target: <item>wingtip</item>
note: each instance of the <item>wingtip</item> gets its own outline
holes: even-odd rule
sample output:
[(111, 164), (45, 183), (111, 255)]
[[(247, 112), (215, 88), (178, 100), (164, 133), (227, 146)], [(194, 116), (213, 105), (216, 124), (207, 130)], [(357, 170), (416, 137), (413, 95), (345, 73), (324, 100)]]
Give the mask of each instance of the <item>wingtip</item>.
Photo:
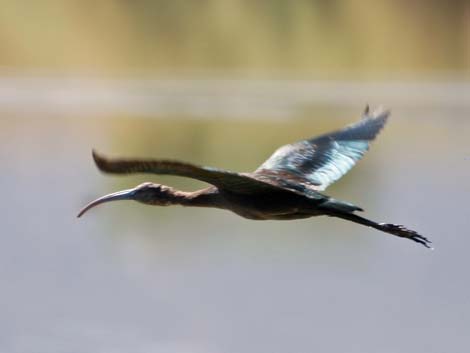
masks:
[(99, 159), (99, 155), (97, 151), (95, 150), (97, 149), (92, 149), (92, 156), (95, 161), (98, 157)]
[(98, 161), (101, 159), (98, 152), (97, 153), (96, 149), (92, 149), (92, 157), (96, 165), (97, 163), (98, 165)]
[(367, 104), (364, 110), (362, 117), (364, 119), (382, 119), (385, 123), (389, 116), (390, 116), (391, 112), (389, 109), (386, 109), (382, 106), (380, 106), (371, 112), (369, 104)]
[(92, 156), (95, 163), (95, 164), (99, 170), (105, 171), (105, 169), (106, 159), (102, 156), (94, 149), (92, 149)]

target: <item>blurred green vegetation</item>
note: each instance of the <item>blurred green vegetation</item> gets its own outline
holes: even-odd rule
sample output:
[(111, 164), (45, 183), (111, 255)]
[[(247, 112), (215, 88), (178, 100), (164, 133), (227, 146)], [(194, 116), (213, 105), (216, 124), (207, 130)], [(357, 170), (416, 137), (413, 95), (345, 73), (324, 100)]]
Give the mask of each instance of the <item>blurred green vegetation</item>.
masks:
[(83, 71), (102, 74), (134, 74), (141, 71), (157, 74), (178, 73), (218, 70), (224, 72), (238, 70), (248, 74), (284, 72), (289, 75), (297, 73), (337, 77), (351, 74), (369, 76), (407, 72), (428, 74), (432, 72), (468, 72), (470, 67), (470, 2), (463, 0), (448, 1), (432, 0), (394, 1), (354, 0), (312, 1), (303, 0), (291, 1), (272, 0), (252, 1), (243, 0), (101, 1), (48, 0), (39, 2), (25, 2), (2, 0), (0, 16), (0, 66), (20, 69), (47, 69), (69, 72)]

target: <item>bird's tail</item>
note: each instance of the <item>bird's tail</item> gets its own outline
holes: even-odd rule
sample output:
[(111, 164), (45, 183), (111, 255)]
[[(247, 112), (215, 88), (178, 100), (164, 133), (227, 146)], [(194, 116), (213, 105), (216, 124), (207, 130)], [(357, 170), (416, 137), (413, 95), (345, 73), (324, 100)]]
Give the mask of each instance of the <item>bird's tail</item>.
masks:
[(414, 241), (423, 245), (428, 248), (432, 249), (433, 248), (429, 245), (432, 242), (425, 237), (419, 234), (415, 231), (408, 229), (404, 226), (400, 225), (385, 223), (377, 223), (368, 219), (364, 218), (352, 213), (342, 212), (332, 212), (329, 216), (337, 217), (370, 227), (374, 228), (381, 231), (400, 237), (406, 238)]
[(364, 211), (362, 208), (350, 203), (343, 201), (337, 200), (332, 198), (328, 198), (325, 202), (321, 204), (321, 207), (328, 210), (341, 212), (348, 213), (356, 211)]

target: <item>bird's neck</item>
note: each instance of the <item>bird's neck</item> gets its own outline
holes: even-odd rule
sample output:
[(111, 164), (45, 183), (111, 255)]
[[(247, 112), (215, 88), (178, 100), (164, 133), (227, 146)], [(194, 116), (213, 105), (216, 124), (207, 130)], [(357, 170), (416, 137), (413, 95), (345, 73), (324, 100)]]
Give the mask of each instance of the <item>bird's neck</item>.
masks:
[(207, 188), (192, 192), (176, 191), (174, 193), (177, 203), (183, 206), (204, 207), (210, 207), (221, 208), (220, 196), (217, 189), (211, 188)]
[(155, 198), (139, 201), (148, 204), (163, 206), (177, 205), (197, 207), (212, 207), (221, 208), (220, 198), (217, 189), (209, 187), (209, 188), (199, 190), (192, 192), (181, 191), (170, 187), (165, 187), (164, 191), (160, 194), (158, 198)]

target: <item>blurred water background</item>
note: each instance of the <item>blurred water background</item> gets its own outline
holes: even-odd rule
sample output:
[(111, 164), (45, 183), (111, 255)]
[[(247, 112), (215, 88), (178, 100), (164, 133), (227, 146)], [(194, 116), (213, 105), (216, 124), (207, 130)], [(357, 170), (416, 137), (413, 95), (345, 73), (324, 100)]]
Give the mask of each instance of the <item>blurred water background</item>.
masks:
[[(470, 189), (470, 7), (468, 1), (244, 1), (238, 0), (105, 2), (69, 1), (18, 2), (3, 0), (0, 15), (0, 182), (2, 188), (0, 266), (0, 352), (16, 353), (121, 352), (215, 353), (338, 352), (418, 353), (465, 352), (470, 345), (469, 220), (468, 197)], [(113, 155), (175, 158), (238, 171), (252, 171), (280, 145), (339, 128), (358, 119), (366, 103), (392, 108), (392, 118), (364, 160), (346, 176), (327, 190), (327, 194), (361, 205), (370, 219), (404, 224), (433, 239), (436, 251), (429, 251), (413, 243), (340, 220), (320, 218), (286, 222), (251, 222), (221, 210), (149, 207), (128, 201), (99, 207), (79, 220), (75, 218), (78, 209), (94, 197), (150, 180), (191, 191), (205, 184), (171, 176), (112, 177), (99, 174), (91, 160), (91, 148)]]

